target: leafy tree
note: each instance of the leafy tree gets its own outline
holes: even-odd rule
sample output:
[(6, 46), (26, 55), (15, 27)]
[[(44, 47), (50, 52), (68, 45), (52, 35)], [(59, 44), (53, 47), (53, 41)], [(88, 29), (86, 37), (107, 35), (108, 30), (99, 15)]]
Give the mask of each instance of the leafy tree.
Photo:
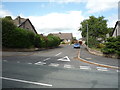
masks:
[(109, 34), (111, 37), (112, 35), (112, 33), (114, 28), (110, 27), (112, 28), (108, 28)]
[(6, 16), (5, 19), (12, 20), (12, 17), (10, 16)]
[(101, 16), (97, 18), (93, 16), (90, 16), (89, 19), (86, 19), (81, 22), (82, 27), (80, 27), (79, 31), (82, 31), (81, 35), (82, 33), (82, 37), (86, 38), (87, 34), (87, 23), (88, 25), (88, 34), (89, 38), (91, 38), (92, 41), (92, 37), (95, 41), (93, 42), (99, 42), (97, 40), (98, 38), (102, 38), (102, 40), (105, 40), (107, 32), (108, 34), (109, 32), (109, 31), (107, 27), (107, 20), (105, 20), (103, 16)]

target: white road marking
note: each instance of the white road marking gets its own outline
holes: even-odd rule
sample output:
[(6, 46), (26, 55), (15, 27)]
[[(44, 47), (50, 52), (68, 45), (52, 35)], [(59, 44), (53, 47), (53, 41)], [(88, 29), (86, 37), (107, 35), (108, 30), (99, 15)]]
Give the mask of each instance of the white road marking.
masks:
[(33, 63), (29, 63), (27, 64), (31, 64)]
[(93, 59), (91, 58), (85, 58), (88, 59)]
[(9, 78), (4, 77), (0, 77), (2, 79), (13, 81), (19, 82), (32, 84), (39, 85), (52, 87), (52, 85), (50, 84), (41, 83), (37, 82), (29, 81), (17, 79)]
[(91, 69), (90, 66), (80, 66), (80, 69), (90, 70)]
[(42, 61), (46, 61), (50, 59), (51, 58), (46, 58), (46, 59)]
[(61, 52), (55, 55), (56, 56), (57, 56), (63, 53)]
[(75, 68), (71, 65), (66, 64), (65, 63), (64, 68)]
[(108, 69), (103, 67), (97, 67), (97, 70), (100, 71), (108, 71)]
[(48, 66), (52, 66), (57, 67), (59, 66), (59, 64), (53, 63), (49, 64)]
[(2, 60), (5, 62), (7, 62), (7, 60)]
[(120, 72), (119, 70), (115, 70), (118, 72)]
[(20, 63), (20, 61), (17, 61), (17, 63)]
[(67, 57), (69, 56), (65, 56), (65, 57), (58, 59), (58, 61), (69, 61), (71, 60)]
[(43, 65), (47, 63), (45, 63), (40, 61), (34, 64), (38, 65)]

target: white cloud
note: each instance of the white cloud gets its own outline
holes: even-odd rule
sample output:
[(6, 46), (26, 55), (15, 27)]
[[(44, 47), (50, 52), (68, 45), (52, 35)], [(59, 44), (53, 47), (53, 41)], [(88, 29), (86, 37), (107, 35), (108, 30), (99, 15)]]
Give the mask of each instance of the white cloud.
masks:
[(81, 37), (78, 33), (78, 28), (79, 30), (80, 22), (85, 18), (81, 15), (81, 11), (69, 11), (66, 13), (50, 13), (46, 15), (42, 16), (30, 16), (25, 18), (29, 18), (30, 19), (32, 23), (35, 27), (38, 33), (45, 33), (45, 34), (56, 32), (61, 32), (74, 33), (72, 34), (76, 36), (77, 34), (77, 37)]
[(107, 25), (108, 23), (108, 27), (115, 27), (115, 25), (118, 20), (118, 15), (114, 14), (110, 16), (111, 17), (105, 18), (108, 20)]
[(89, 13), (93, 13), (103, 11), (108, 10), (112, 8), (118, 8), (118, 1), (120, 0), (87, 0), (86, 4), (86, 8), (87, 8)]
[(7, 10), (0, 9), (0, 17), (11, 16), (12, 16), (11, 12), (10, 12)]

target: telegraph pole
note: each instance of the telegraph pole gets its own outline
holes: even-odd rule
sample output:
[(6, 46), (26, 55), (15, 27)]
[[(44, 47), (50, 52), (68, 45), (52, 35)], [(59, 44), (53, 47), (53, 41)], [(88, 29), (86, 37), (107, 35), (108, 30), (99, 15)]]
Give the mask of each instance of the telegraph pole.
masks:
[(88, 47), (88, 23), (87, 25), (87, 49)]

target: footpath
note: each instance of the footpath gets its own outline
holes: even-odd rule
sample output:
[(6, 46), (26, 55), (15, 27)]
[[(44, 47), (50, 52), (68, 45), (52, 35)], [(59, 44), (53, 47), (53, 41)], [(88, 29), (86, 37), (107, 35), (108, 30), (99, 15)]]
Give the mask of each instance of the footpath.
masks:
[[(103, 56), (98, 56), (98, 55), (95, 55), (88, 52), (88, 51), (85, 46), (81, 46), (81, 48), (80, 48), (80, 52), (79, 52), (79, 59), (82, 59), (83, 61), (89, 63), (90, 62), (91, 64), (95, 64), (99, 66), (103, 66), (104, 67), (104, 66), (107, 67), (108, 64), (108, 67), (110, 67), (110, 68), (113, 67), (114, 68), (115, 67), (115, 68), (119, 66), (119, 60), (118, 59), (114, 59), (114, 58), (108, 58)], [(92, 63), (91, 62), (92, 62)], [(97, 64), (96, 63), (97, 63)]]
[(27, 56), (35, 54), (33, 53), (35, 52), (16, 52), (8, 51), (10, 52), (6, 51), (3, 51), (2, 53), (2, 57), (17, 56)]

